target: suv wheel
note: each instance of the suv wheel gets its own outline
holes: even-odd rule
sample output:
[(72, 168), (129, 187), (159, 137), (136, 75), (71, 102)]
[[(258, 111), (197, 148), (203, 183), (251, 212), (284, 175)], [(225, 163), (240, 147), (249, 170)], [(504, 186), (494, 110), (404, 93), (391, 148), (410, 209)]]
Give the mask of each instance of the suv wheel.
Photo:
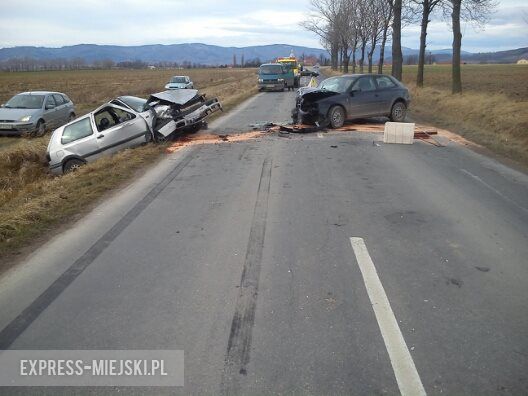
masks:
[(331, 127), (335, 129), (337, 128), (341, 128), (344, 124), (345, 120), (345, 113), (343, 108), (339, 106), (333, 106), (329, 111), (328, 116)]
[(390, 119), (391, 121), (396, 122), (402, 122), (404, 121), (406, 116), (407, 108), (404, 102), (400, 101), (397, 101), (393, 106), (391, 110)]

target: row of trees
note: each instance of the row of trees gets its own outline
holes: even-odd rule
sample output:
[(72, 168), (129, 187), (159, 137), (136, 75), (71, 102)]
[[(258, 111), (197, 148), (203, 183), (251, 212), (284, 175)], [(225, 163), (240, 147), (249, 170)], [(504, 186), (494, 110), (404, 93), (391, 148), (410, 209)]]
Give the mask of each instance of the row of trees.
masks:
[(319, 36), (322, 44), (331, 54), (331, 66), (335, 71), (341, 64), (345, 73), (349, 72), (350, 64), (354, 73), (358, 67), (360, 73), (364, 72), (366, 61), (368, 65), (368, 72), (372, 74), (374, 52), (379, 49), (377, 72), (382, 74), (385, 57), (385, 49), (388, 42), (392, 43), (392, 75), (400, 80), (402, 79), (402, 66), (404, 62), (401, 46), (401, 37), (402, 25), (420, 22), (421, 28), (416, 83), (419, 87), (423, 87), (426, 57), (427, 31), (432, 15), (439, 11), (446, 19), (450, 19), (453, 35), (452, 74), (452, 92), (458, 93), (462, 92), (460, 61), (462, 36), (461, 31), (461, 20), (471, 21), (481, 25), (485, 23), (487, 17), (496, 5), (495, 0), (311, 0), (312, 10), (310, 16), (300, 25)]
[[(97, 69), (110, 69), (114, 68), (127, 69), (143, 69), (148, 67), (163, 68), (196, 68), (211, 67), (206, 65), (190, 61), (176, 62), (170, 62), (168, 61), (149, 63), (139, 60), (135, 60), (116, 62), (110, 59), (96, 60), (90, 63), (83, 58), (74, 58), (68, 59), (64, 58), (44, 59), (37, 59), (29, 57), (7, 59), (9, 60), (0, 61), (0, 70), (13, 72), (20, 71), (66, 70)], [(260, 60), (257, 59), (246, 62), (247, 67), (256, 66), (260, 66)], [(229, 65), (222, 65), (226, 67)]]

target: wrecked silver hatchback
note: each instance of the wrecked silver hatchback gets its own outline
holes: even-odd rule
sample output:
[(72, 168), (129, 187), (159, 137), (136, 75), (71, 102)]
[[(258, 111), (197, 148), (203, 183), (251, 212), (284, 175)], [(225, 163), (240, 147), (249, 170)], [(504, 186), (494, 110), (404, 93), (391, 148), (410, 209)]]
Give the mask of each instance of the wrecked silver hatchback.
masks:
[(178, 131), (197, 132), (205, 123), (206, 117), (217, 110), (223, 110), (217, 98), (207, 100), (204, 95), (195, 90), (186, 90), (168, 91), (152, 94), (148, 100), (132, 96), (121, 96), (103, 105), (91, 112), (68, 123), (54, 131), (48, 145), (47, 156), (51, 173), (59, 174), (73, 170), (85, 163), (93, 161), (103, 155), (113, 153), (126, 148), (130, 148), (153, 140), (158, 141), (165, 141)]

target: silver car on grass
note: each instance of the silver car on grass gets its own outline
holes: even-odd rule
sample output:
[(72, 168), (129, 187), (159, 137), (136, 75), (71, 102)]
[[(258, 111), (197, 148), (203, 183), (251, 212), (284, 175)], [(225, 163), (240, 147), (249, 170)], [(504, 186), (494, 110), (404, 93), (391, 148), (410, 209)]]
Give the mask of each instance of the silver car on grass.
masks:
[(167, 84), (165, 85), (165, 89), (194, 89), (194, 85), (189, 76), (173, 76)]
[(105, 154), (110, 154), (122, 149), (137, 146), (152, 139), (151, 127), (153, 115), (150, 108), (146, 107), (144, 99), (126, 96), (117, 98), (112, 101), (101, 106), (95, 110), (57, 129), (53, 133), (48, 146), (47, 155), (51, 172), (55, 174), (61, 174), (72, 170), (87, 162), (93, 161)]
[(151, 94), (148, 100), (132, 96), (121, 96), (101, 106), (95, 110), (55, 130), (48, 145), (47, 157), (51, 173), (58, 174), (68, 172), (87, 162), (91, 162), (105, 154), (110, 154), (122, 149), (136, 146), (152, 140), (163, 141), (169, 138), (177, 131), (197, 132), (204, 125), (206, 117), (223, 108), (217, 98), (208, 99), (196, 90), (172, 90)]
[(19, 135), (40, 136), (44, 135), (47, 130), (51, 130), (60, 126), (75, 118), (75, 106), (67, 95), (59, 92), (41, 91), (31, 91), (17, 94), (0, 107), (0, 135)]

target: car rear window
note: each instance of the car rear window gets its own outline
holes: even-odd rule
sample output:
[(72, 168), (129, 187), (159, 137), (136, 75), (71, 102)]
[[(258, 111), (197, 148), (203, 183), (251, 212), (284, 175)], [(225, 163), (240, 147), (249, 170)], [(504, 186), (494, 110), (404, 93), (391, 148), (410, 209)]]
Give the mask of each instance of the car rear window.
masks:
[(392, 88), (396, 86), (396, 85), (389, 76), (377, 76), (376, 78), (378, 86), (379, 89), (390, 88)]
[(64, 99), (61, 95), (57, 94), (54, 94), (53, 96), (58, 107), (59, 106), (61, 105), (64, 104)]
[(89, 117), (87, 117), (80, 120), (65, 127), (61, 139), (61, 143), (64, 144), (70, 143), (88, 136), (92, 135), (93, 131), (91, 125)]

